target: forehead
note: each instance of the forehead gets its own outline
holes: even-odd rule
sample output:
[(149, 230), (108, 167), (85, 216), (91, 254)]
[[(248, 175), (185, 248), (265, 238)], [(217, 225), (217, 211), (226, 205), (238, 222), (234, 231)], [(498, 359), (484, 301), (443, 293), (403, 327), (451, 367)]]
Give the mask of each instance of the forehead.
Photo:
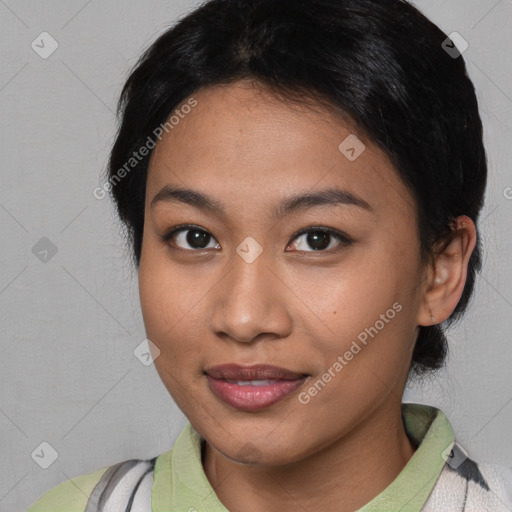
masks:
[(265, 88), (244, 81), (232, 84), (205, 88), (192, 95), (197, 105), (186, 111), (158, 143), (152, 154), (148, 175), (146, 205), (165, 186), (171, 184), (176, 187), (193, 188), (236, 205), (240, 208), (256, 202), (262, 206), (276, 203), (280, 199), (298, 192), (306, 192), (335, 186), (364, 198), (377, 211), (395, 209), (397, 214), (410, 216), (414, 208), (412, 197), (384, 152), (338, 114), (320, 105), (290, 103), (276, 97)]

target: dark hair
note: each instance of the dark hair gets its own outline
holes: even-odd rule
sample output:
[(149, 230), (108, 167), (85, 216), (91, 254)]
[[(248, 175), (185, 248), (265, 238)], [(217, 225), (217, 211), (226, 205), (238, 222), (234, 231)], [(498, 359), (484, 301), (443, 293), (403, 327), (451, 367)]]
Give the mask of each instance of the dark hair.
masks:
[[(481, 123), (474, 87), (468, 76), (462, 55), (449, 54), (443, 47), (447, 36), (414, 7), (404, 0), (209, 0), (180, 20), (156, 40), (142, 55), (123, 88), (118, 107), (120, 125), (109, 161), (108, 176), (111, 191), (131, 249), (134, 264), (138, 269), (141, 255), (147, 173), (151, 151), (138, 159), (131, 171), (126, 164), (138, 149), (146, 145), (178, 106), (201, 88), (248, 79), (266, 86), (290, 102), (315, 101), (343, 114), (365, 135), (384, 150), (414, 197), (417, 205), (422, 264), (430, 261), (438, 244), (451, 239), (450, 223), (459, 215), (468, 215), (476, 225), (483, 201), (487, 178), (487, 167)], [(477, 244), (470, 258), (465, 287), (458, 303), (450, 317), (440, 325), (420, 326), (411, 364), (412, 373), (419, 376), (440, 368), (446, 357), (448, 343), (443, 330), (464, 314), (473, 292), (476, 272), (481, 269), (481, 244), (477, 232)]]

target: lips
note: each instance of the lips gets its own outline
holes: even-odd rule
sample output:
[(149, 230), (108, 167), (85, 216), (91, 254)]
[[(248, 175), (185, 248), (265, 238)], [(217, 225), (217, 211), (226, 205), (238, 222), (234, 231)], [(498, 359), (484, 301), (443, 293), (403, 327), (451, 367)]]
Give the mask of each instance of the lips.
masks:
[(295, 392), (302, 386), (309, 375), (296, 372), (276, 366), (262, 364), (250, 366), (243, 366), (235, 364), (223, 364), (205, 370), (209, 387), (213, 394), (225, 403), (239, 410), (249, 412), (256, 411), (267, 408)]
[(271, 365), (261, 364), (249, 366), (244, 366), (236, 364), (222, 364), (205, 370), (205, 373), (216, 379), (225, 379), (245, 381), (258, 380), (296, 380), (307, 376), (307, 374), (299, 373), (283, 368)]

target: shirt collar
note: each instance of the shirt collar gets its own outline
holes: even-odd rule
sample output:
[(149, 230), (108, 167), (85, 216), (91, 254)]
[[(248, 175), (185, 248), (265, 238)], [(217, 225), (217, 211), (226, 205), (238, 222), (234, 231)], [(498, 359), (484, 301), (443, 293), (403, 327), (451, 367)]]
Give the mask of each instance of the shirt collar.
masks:
[[(398, 510), (410, 512), (419, 512), (430, 494), (445, 464), (445, 453), (449, 453), (454, 441), (454, 432), (445, 414), (437, 408), (421, 404), (402, 403), (402, 415), (406, 432), (418, 447), (404, 468), (390, 485), (362, 508), (359, 512), (386, 512), (390, 510)], [(170, 510), (180, 510), (194, 512), (229, 512), (227, 508), (221, 503), (206, 476), (201, 461), (201, 437), (188, 422), (177, 439), (172, 449), (158, 457), (155, 465), (154, 480), (152, 491), (152, 511), (163, 512)]]

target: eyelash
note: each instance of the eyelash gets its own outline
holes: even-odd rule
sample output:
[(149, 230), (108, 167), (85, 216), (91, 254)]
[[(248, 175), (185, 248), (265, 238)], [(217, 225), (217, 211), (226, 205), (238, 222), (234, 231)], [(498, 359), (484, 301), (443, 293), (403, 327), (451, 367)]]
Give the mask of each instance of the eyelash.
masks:
[[(290, 252), (323, 253), (332, 254), (352, 244), (353, 240), (343, 233), (332, 228), (311, 226), (313, 227), (303, 228), (294, 234), (287, 246), (301, 235), (311, 233), (325, 233), (335, 238), (340, 241), (340, 244), (333, 249), (325, 250), (295, 251), (286, 251)], [(201, 227), (189, 224), (181, 224), (170, 229), (161, 237), (162, 241), (172, 250), (184, 252), (199, 252), (211, 249), (185, 249), (171, 245), (170, 242), (174, 235), (182, 231), (192, 230), (201, 231), (209, 234), (209, 232)], [(211, 234), (212, 239), (217, 240), (212, 236)]]

